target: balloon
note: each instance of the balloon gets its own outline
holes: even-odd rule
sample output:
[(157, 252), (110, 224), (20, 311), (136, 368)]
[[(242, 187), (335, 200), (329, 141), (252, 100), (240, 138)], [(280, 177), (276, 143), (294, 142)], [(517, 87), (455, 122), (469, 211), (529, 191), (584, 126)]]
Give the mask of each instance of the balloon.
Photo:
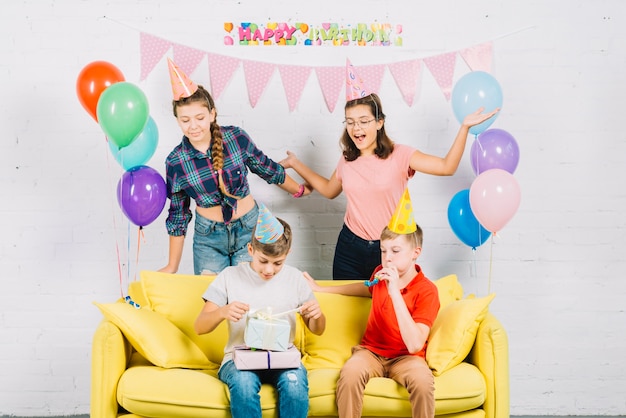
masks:
[(149, 115), (149, 108), (147, 99), (144, 93), (138, 87), (131, 83), (127, 82), (118, 82), (103, 91), (98, 101), (97, 110), (97, 117), (100, 125), (109, 140), (113, 142), (119, 149), (129, 145), (143, 130), (147, 122)]
[(152, 117), (149, 117), (144, 129), (131, 144), (123, 148), (118, 147), (110, 141), (108, 141), (109, 147), (115, 159), (126, 171), (133, 167), (146, 164), (154, 154), (158, 141), (158, 128)]
[(76, 83), (76, 93), (81, 104), (96, 121), (98, 121), (96, 112), (98, 101), (102, 92), (111, 85), (125, 80), (121, 71), (111, 63), (104, 61), (95, 61), (85, 66), (78, 75)]
[[(451, 95), (451, 101), (454, 113), (459, 123), (462, 123), (466, 116), (477, 111), (482, 106), (486, 112), (490, 112), (497, 108), (502, 108), (503, 97), (500, 85), (494, 77), (487, 73), (482, 71), (473, 71), (460, 78), (454, 86)], [(469, 132), (476, 135), (484, 131), (495, 121), (499, 114), (498, 112), (494, 116), (479, 124), (471, 127)]]
[(117, 196), (118, 202), (125, 216), (136, 225), (142, 227), (147, 225), (154, 221), (160, 214), (165, 204), (167, 194), (165, 181), (161, 175), (155, 170), (148, 166), (143, 165), (132, 168), (124, 173), (118, 183), (117, 188)]
[(477, 220), (488, 230), (493, 233), (500, 231), (513, 217), (520, 205), (520, 189), (519, 185), (512, 174), (502, 169), (492, 169), (484, 172), (477, 176), (470, 188), (470, 206)]
[(478, 135), (472, 146), (470, 152), (471, 165), (475, 174), (478, 175), (488, 170), (496, 168), (502, 169), (513, 174), (519, 162), (519, 148), (517, 143), (512, 135), (506, 131), (501, 129), (489, 129)]
[(469, 189), (465, 189), (460, 191), (454, 195), (449, 204), (448, 209), (448, 220), (452, 230), (461, 241), (473, 249), (483, 244), (491, 235), (478, 221), (471, 210), (469, 195)]

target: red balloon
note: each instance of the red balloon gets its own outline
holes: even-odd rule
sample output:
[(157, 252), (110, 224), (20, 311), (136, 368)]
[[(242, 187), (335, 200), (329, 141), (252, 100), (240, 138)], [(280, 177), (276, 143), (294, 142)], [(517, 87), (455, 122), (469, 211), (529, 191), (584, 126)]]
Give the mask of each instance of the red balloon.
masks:
[(78, 75), (76, 85), (76, 93), (81, 104), (88, 112), (97, 123), (98, 121), (96, 112), (98, 101), (102, 92), (111, 85), (118, 82), (125, 81), (124, 75), (117, 67), (110, 63), (105, 61), (94, 61), (85, 66)]

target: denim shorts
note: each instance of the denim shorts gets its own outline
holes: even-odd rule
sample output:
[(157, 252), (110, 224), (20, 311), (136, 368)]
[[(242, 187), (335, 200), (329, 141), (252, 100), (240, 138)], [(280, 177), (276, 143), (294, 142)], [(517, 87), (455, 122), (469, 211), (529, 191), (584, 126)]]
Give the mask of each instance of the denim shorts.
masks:
[(350, 279), (359, 279), (364, 280), (369, 279), (376, 267), (381, 264), (380, 240), (366, 240), (356, 235), (344, 224), (337, 241), (333, 263), (333, 280)]
[(228, 223), (213, 221), (203, 217), (196, 212), (194, 228), (193, 250), (194, 268), (195, 275), (206, 274), (216, 274), (222, 271), (225, 267), (236, 265), (242, 262), (251, 261), (248, 251), (247, 246), (251, 239), (252, 230), (256, 224), (258, 216), (258, 206), (256, 205), (250, 211), (241, 217)]

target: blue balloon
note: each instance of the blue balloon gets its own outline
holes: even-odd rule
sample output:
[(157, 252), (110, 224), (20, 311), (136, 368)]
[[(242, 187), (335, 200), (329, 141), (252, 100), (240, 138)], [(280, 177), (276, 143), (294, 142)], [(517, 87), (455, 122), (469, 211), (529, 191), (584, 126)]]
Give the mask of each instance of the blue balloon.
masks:
[(153, 118), (149, 115), (146, 125), (142, 131), (132, 143), (120, 149), (113, 141), (108, 141), (109, 147), (116, 161), (126, 170), (142, 165), (146, 165), (155, 152), (158, 142), (158, 128)]
[(448, 207), (448, 220), (452, 230), (461, 241), (473, 249), (483, 244), (492, 234), (482, 226), (476, 218), (472, 211), (470, 206), (469, 189), (464, 189), (455, 194), (451, 200)]
[[(497, 108), (502, 108), (503, 98), (501, 87), (495, 78), (488, 73), (481, 71), (473, 71), (460, 78), (454, 86), (451, 95), (451, 102), (455, 116), (459, 123), (462, 123), (466, 116), (477, 111), (479, 108), (483, 107), (485, 112), (490, 112)], [(475, 135), (477, 135), (486, 130), (495, 121), (499, 114), (499, 112), (492, 117), (481, 123), (470, 128), (469, 132)]]

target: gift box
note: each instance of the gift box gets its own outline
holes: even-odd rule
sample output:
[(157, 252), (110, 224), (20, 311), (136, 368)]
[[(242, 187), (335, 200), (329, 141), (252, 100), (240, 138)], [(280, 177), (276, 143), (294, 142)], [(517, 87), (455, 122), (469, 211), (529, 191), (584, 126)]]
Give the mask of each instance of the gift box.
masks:
[(275, 318), (260, 318), (250, 317), (247, 322), (244, 334), (244, 341), (247, 346), (251, 348), (276, 351), (285, 351), (289, 348), (290, 324), (287, 320)]
[(236, 347), (233, 353), (233, 360), (237, 369), (242, 370), (286, 369), (299, 367), (301, 363), (301, 355), (299, 351), (295, 346), (291, 345), (286, 351), (274, 351), (268, 350), (252, 349), (245, 347)]

